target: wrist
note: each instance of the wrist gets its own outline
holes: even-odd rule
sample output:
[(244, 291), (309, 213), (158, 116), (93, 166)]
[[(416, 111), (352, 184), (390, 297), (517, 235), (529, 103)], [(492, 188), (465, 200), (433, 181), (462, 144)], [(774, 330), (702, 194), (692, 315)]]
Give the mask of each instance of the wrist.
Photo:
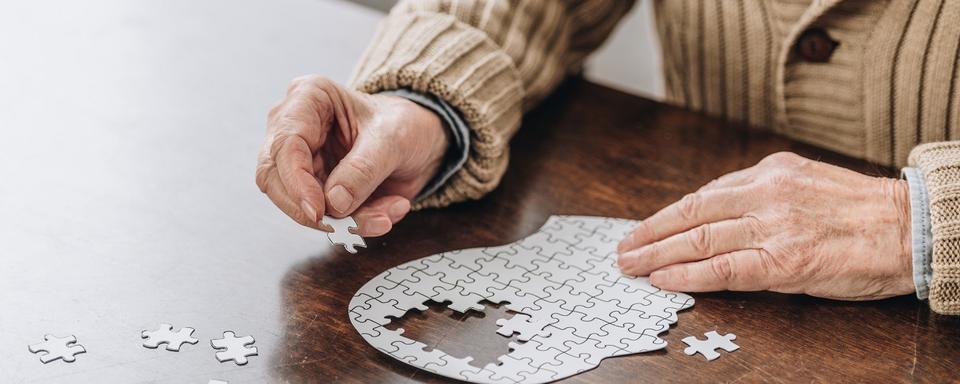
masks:
[(901, 260), (906, 260), (908, 266), (911, 265), (912, 257), (912, 230), (909, 191), (909, 186), (905, 180), (895, 179), (893, 185), (894, 190), (893, 199), (897, 213), (897, 220), (899, 231), (899, 251)]
[(911, 210), (910, 188), (906, 180), (896, 179), (887, 179), (891, 181), (891, 196), (895, 211), (898, 237), (897, 256), (897, 261), (898, 269), (903, 272), (896, 275), (903, 276), (903, 290), (907, 292), (911, 292), (916, 291), (913, 282), (913, 230)]
[(441, 117), (433, 111), (407, 98), (389, 95), (384, 95), (396, 108), (396, 113), (398, 117), (397, 131), (394, 138), (396, 147), (400, 149), (401, 160), (398, 172), (400, 177), (418, 179), (424, 184), (436, 174), (442, 165), (449, 146), (449, 131)]
[(407, 103), (412, 109), (412, 126), (415, 139), (425, 146), (426, 162), (431, 177), (436, 173), (442, 164), (449, 148), (450, 139), (449, 134), (449, 128), (441, 117), (436, 112), (407, 99)]

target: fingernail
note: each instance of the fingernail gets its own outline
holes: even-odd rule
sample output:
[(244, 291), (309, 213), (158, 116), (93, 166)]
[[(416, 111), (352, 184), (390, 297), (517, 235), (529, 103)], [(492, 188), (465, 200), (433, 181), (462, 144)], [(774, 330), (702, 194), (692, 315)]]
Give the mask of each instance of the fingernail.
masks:
[(349, 209), (353, 202), (353, 197), (347, 189), (341, 185), (334, 186), (327, 195), (331, 206), (334, 210), (340, 213), (345, 213)]
[(387, 218), (382, 216), (378, 216), (369, 220), (366, 224), (366, 232), (370, 234), (369, 236), (378, 236), (386, 233), (390, 230), (392, 225), (391, 221)]
[(305, 200), (302, 200), (301, 205), (300, 204), (302, 210), (311, 222), (315, 223), (319, 222), (316, 209), (314, 208), (312, 204)]
[(399, 219), (401, 217), (406, 214), (409, 206), (409, 202), (405, 200), (400, 200), (391, 205), (388, 209), (388, 213), (391, 218)]

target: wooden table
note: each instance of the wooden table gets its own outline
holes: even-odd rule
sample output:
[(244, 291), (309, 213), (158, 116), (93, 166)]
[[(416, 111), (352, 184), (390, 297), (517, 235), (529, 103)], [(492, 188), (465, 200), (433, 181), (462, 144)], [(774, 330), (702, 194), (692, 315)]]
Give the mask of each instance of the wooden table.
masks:
[[(374, 352), (354, 332), (341, 313), (351, 296), (367, 279), (396, 264), (443, 251), (510, 242), (534, 232), (552, 213), (643, 218), (721, 174), (752, 165), (771, 152), (791, 151), (872, 174), (894, 174), (890, 171), (764, 132), (750, 130), (575, 79), (529, 116), (512, 145), (512, 164), (499, 189), (481, 201), (458, 205), (449, 209), (418, 212), (359, 257), (314, 260), (291, 272), (286, 284), (286, 301), (290, 312), (286, 342), (290, 352), (282, 361), (293, 363), (281, 371), (301, 382), (317, 375), (373, 381), (409, 380), (435, 382), (444, 380)], [(694, 294), (697, 304), (679, 315), (678, 324), (662, 337), (669, 343), (665, 351), (607, 359), (597, 369), (568, 379), (573, 382), (670, 382), (913, 381), (948, 381), (958, 378), (953, 368), (960, 357), (958, 319), (935, 315), (913, 297), (857, 303), (769, 293), (732, 293)], [(493, 334), (496, 319), (503, 317), (502, 307), (482, 316), (458, 316), (449, 309), (435, 308), (425, 314), (409, 314), (400, 323), (405, 330), (427, 344), (459, 356), (474, 356), (482, 365), (507, 352), (505, 338)], [(701, 336), (707, 330), (737, 333), (740, 350), (712, 362), (683, 354), (680, 339), (689, 335)], [(296, 363), (323, 355), (332, 348), (339, 354), (307, 363)], [(333, 323), (316, 322), (317, 312), (339, 320)], [(361, 276), (346, 278), (354, 271), (361, 271)]]
[[(0, 382), (206, 383), (210, 378), (239, 383), (282, 382), (441, 382), (442, 378), (400, 363), (368, 346), (349, 324), (346, 307), (353, 293), (370, 278), (397, 264), (443, 251), (506, 243), (527, 236), (554, 213), (643, 218), (721, 174), (751, 165), (772, 152), (787, 150), (873, 174), (896, 173), (769, 134), (725, 123), (574, 79), (528, 117), (512, 146), (512, 164), (500, 188), (481, 201), (412, 214), (389, 235), (369, 241), (371, 247), (354, 256), (332, 249), (320, 233), (298, 226), (276, 210), (254, 185), (253, 172), (266, 110), (292, 76), (315, 69), (343, 80), (352, 60), (328, 61), (327, 56), (356, 57), (368, 37), (315, 25), (311, 13), (372, 24), (378, 17), (332, 3), (287, 0), (269, 4), (169, 1), (129, 10), (122, 3), (103, 0), (49, 14), (28, 2), (16, 16), (0, 11), (0, 33), (45, 19), (47, 23), (0, 47), (17, 61), (0, 64), (0, 360)], [(934, 315), (912, 296), (858, 304), (767, 293), (693, 294), (697, 301), (663, 337), (670, 345), (663, 351), (604, 360), (598, 369), (570, 378), (569, 382), (668, 382), (953, 381), (960, 356), (959, 319)], [(507, 339), (493, 333), (503, 308), (463, 317), (438, 307), (424, 314), (411, 314), (400, 321), (411, 337), (484, 364), (507, 352)], [(737, 334), (740, 350), (712, 362), (682, 354), (681, 338), (714, 329)], [(246, 367), (217, 363), (208, 342), (226, 329), (256, 336), (259, 353)], [(163, 322), (196, 328), (200, 342), (177, 353), (141, 348), (139, 333)], [(43, 364), (25, 348), (46, 334), (75, 334), (88, 351), (72, 363)], [(72, 16), (98, 14), (96, 23)]]

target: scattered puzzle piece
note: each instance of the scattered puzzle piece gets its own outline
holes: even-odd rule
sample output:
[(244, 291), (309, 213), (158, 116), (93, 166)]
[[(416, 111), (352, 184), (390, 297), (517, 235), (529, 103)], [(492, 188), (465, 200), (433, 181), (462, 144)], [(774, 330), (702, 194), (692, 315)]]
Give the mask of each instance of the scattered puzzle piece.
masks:
[(704, 333), (708, 340), (700, 340), (693, 336), (689, 336), (682, 339), (683, 342), (689, 346), (683, 350), (686, 355), (693, 355), (700, 352), (709, 362), (721, 356), (715, 349), (722, 349), (728, 352), (733, 352), (740, 348), (731, 341), (736, 339), (736, 335), (731, 333), (729, 334), (721, 335), (714, 331)]
[[(537, 232), (516, 242), (502, 246), (452, 251), (415, 260), (390, 269), (373, 278), (355, 294), (349, 305), (350, 320), (364, 339), (379, 350), (410, 365), (454, 379), (485, 383), (543, 383), (562, 379), (598, 366), (604, 358), (663, 349), (667, 343), (658, 336), (677, 321), (677, 312), (692, 306), (694, 299), (686, 294), (663, 291), (649, 284), (648, 279), (622, 275), (617, 266), (617, 242), (639, 224), (635, 221), (595, 217), (553, 216)], [(424, 310), (424, 299), (451, 303), (447, 307), (459, 312), (482, 309), (481, 300), (504, 304), (515, 316), (497, 321), (499, 329), (491, 330), (508, 337), (517, 334), (521, 343), (510, 343), (510, 352), (498, 358), (499, 364), (470, 365), (472, 358), (455, 359), (438, 349), (424, 350), (425, 344), (404, 337), (402, 328), (392, 332), (384, 326), (411, 310)]]
[(180, 350), (181, 346), (186, 343), (189, 344), (196, 344), (200, 341), (192, 336), (194, 329), (189, 327), (183, 328), (173, 333), (173, 325), (162, 323), (157, 331), (151, 331), (143, 330), (140, 336), (144, 339), (143, 346), (147, 348), (154, 349), (158, 348), (161, 344), (166, 344), (166, 350), (175, 352)]
[(233, 360), (238, 365), (244, 365), (248, 363), (247, 357), (258, 355), (257, 347), (249, 345), (255, 344), (255, 339), (251, 336), (237, 337), (235, 333), (231, 331), (224, 331), (222, 339), (215, 339), (211, 340), (211, 346), (215, 349), (221, 350), (215, 354), (218, 361), (222, 363)]
[(75, 355), (87, 352), (82, 345), (77, 344), (77, 338), (72, 335), (65, 337), (58, 337), (47, 333), (44, 337), (44, 342), (39, 343), (27, 346), (30, 353), (39, 354), (41, 362), (45, 364), (60, 359), (68, 363), (73, 363), (76, 359)]
[(356, 230), (358, 226), (354, 219), (350, 216), (339, 219), (328, 216), (323, 216), (322, 223), (333, 228), (333, 232), (327, 233), (327, 236), (330, 242), (335, 245), (342, 245), (348, 252), (353, 254), (357, 253), (356, 246), (367, 247), (362, 237), (352, 232), (352, 230)]

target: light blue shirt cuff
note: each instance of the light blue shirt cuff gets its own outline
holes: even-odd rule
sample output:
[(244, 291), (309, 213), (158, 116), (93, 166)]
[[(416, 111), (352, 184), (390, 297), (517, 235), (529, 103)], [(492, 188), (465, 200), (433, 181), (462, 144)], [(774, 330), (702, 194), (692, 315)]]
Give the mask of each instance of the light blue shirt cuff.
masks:
[(419, 200), (436, 192), (455, 174), (463, 167), (469, 157), (470, 137), (470, 129), (460, 114), (451, 106), (443, 100), (433, 95), (414, 91), (404, 88), (381, 92), (381, 94), (403, 97), (433, 111), (442, 119), (449, 130), (450, 145), (440, 170), (425, 186), (417, 196), (415, 200)]
[(931, 263), (932, 257), (932, 232), (929, 207), (929, 196), (923, 176), (918, 169), (909, 167), (902, 170), (902, 176), (907, 180), (909, 188), (911, 219), (912, 256), (913, 276), (917, 297), (922, 300), (927, 299), (932, 275)]

